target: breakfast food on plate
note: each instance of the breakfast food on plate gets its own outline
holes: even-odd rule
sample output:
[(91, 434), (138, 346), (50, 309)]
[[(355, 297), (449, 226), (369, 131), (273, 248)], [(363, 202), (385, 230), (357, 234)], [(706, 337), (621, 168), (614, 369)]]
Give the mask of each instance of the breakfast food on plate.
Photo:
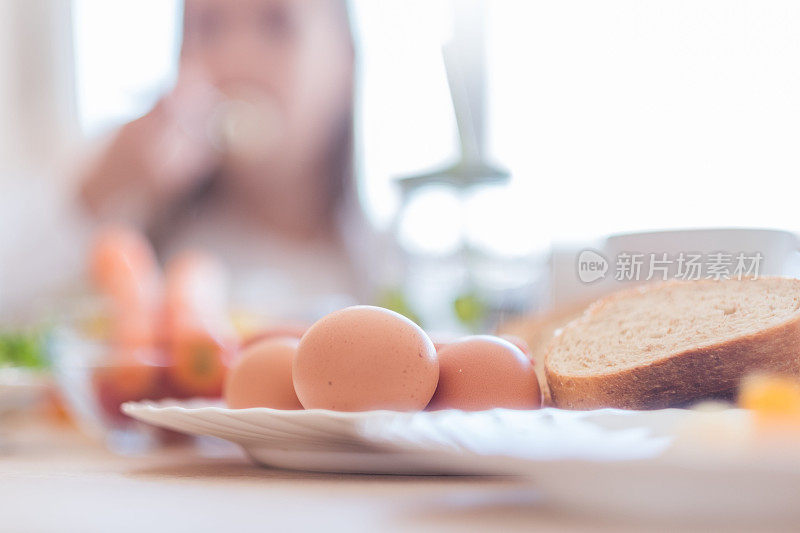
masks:
[(534, 364), (543, 398), (543, 406), (551, 405), (549, 389), (545, 378), (544, 365), (545, 351), (556, 331), (581, 314), (588, 307), (588, 302), (575, 304), (530, 316), (515, 319), (504, 324), (498, 329), (498, 334), (502, 337), (510, 335), (520, 338), (528, 345), (527, 353)]
[(292, 379), (292, 364), (299, 342), (299, 338), (287, 337), (274, 337), (255, 342), (243, 350), (229, 371), (225, 381), (224, 398), (229, 408), (267, 407), (277, 409), (303, 409), (294, 390)]
[(439, 377), (439, 364), (433, 344), (425, 332), (413, 322), (400, 314), (382, 308), (369, 306), (354, 306), (329, 314), (311, 326), (301, 339), (293, 366), (293, 381), (299, 400), (306, 409), (318, 408), (345, 411), (358, 411), (384, 409), (403, 411), (423, 409), (432, 397)]
[(541, 395), (534, 366), (520, 348), (502, 338), (490, 336), (473, 336), (464, 338), (441, 347), (438, 354), (440, 367), (439, 384), (427, 409), (458, 409), (474, 411), (496, 408), (533, 409), (541, 406)]
[(613, 407), (633, 409), (651, 409), (682, 405), (708, 397), (731, 396), (744, 376), (756, 371), (800, 376), (800, 280), (781, 278), (762, 279), (675, 281), (627, 290), (602, 298), (590, 306), (581, 317), (566, 325), (548, 347), (545, 362), (546, 377), (554, 404), (559, 407), (578, 409)]
[(224, 379), (236, 335), (227, 312), (227, 282), (224, 268), (212, 257), (199, 252), (184, 252), (171, 260), (167, 266), (164, 308), (165, 339), (167, 344), (167, 371), (174, 388), (173, 392), (177, 397), (194, 396), (218, 397), (221, 393)]

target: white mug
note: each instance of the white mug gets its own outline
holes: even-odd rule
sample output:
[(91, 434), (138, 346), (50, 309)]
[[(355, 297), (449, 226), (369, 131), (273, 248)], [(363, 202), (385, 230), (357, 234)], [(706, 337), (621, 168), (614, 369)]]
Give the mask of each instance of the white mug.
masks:
[(550, 260), (550, 305), (555, 306), (573, 305), (591, 300), (609, 292), (637, 284), (668, 279), (725, 279), (747, 277), (774, 276), (800, 277), (800, 238), (794, 233), (779, 230), (735, 228), (659, 231), (613, 235), (596, 242), (588, 242), (583, 246), (554, 246)]

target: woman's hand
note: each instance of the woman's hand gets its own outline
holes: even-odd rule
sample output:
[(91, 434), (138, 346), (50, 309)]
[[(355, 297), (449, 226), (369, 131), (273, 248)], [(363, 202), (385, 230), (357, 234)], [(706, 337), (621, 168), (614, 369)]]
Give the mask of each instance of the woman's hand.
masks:
[(81, 190), (82, 200), (92, 213), (101, 218), (114, 218), (146, 226), (160, 213), (179, 199), (213, 171), (218, 162), (219, 154), (212, 145), (208, 131), (219, 96), (215, 89), (202, 78), (197, 71), (183, 64), (180, 78), (173, 91), (159, 101), (149, 113), (123, 126), (83, 179)]

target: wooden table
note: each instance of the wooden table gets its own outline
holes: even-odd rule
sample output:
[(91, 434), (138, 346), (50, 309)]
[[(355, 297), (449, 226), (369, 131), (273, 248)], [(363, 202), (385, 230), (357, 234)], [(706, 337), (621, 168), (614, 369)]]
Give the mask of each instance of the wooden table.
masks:
[(0, 422), (3, 428), (0, 455), (0, 531), (189, 531), (272, 532), (297, 531), (490, 531), (543, 530), (582, 531), (587, 529), (611, 531), (639, 531), (643, 525), (602, 522), (588, 516), (567, 516), (547, 507), (529, 483), (510, 478), (339, 475), (302, 473), (260, 468), (248, 462), (237, 450), (231, 449), (217, 457), (206, 457), (199, 449), (189, 446), (169, 447), (136, 457), (117, 456), (64, 422), (58, 424), (30, 415)]

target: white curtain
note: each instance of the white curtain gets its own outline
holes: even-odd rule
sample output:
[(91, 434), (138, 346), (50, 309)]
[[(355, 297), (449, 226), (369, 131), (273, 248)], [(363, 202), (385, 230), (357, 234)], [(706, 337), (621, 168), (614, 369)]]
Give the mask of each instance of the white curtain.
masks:
[(75, 110), (70, 5), (70, 0), (5, 0), (0, 3), (0, 314), (35, 308), (40, 295), (64, 283), (78, 266), (73, 237), (66, 232), (69, 194), (73, 172), (66, 164), (80, 140)]
[(76, 137), (76, 128), (70, 7), (70, 0), (5, 0), (0, 7), (0, 87), (0, 148), (4, 166), (19, 170), (39, 169), (52, 165), (70, 149)]

